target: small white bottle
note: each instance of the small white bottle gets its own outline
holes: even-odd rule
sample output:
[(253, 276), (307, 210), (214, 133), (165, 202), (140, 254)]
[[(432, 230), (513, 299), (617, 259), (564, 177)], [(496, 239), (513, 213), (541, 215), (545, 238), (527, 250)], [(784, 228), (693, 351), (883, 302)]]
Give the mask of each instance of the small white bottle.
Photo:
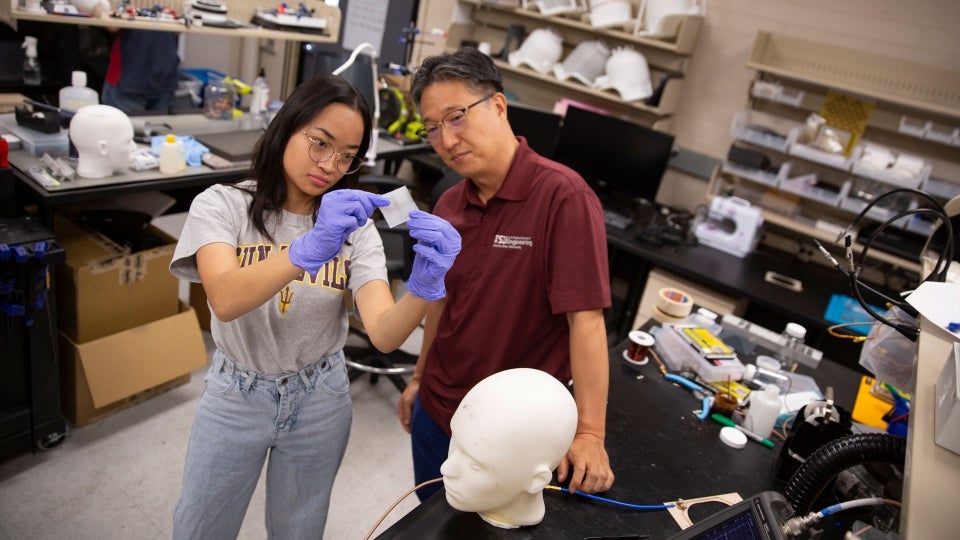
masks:
[(780, 389), (781, 393), (786, 393), (791, 385), (790, 378), (782, 372), (774, 371), (759, 367), (753, 364), (747, 364), (743, 373), (743, 381), (753, 384), (761, 389), (765, 388), (769, 385), (773, 385)]
[(99, 98), (97, 92), (91, 88), (87, 87), (87, 74), (83, 71), (73, 71), (71, 77), (71, 86), (63, 87), (59, 92), (59, 105), (61, 109), (66, 109), (75, 112), (85, 106), (99, 104)]
[(780, 357), (782, 365), (788, 368), (799, 362), (798, 358), (802, 353), (801, 349), (806, 335), (806, 328), (799, 324), (791, 322), (786, 325), (782, 335), (785, 339), (785, 343), (781, 352)]
[(37, 59), (37, 38), (32, 36), (25, 37), (21, 48), (25, 49), (25, 57), (23, 63), (22, 70), (23, 84), (36, 86), (41, 84), (42, 78), (40, 65)]
[(175, 174), (183, 171), (186, 167), (185, 153), (182, 142), (176, 140), (175, 134), (167, 134), (165, 141), (161, 144), (159, 160), (159, 171), (163, 174)]
[(780, 390), (776, 385), (770, 384), (761, 391), (752, 391), (749, 398), (750, 404), (743, 425), (747, 429), (767, 439), (774, 428), (781, 409), (781, 405), (779, 396)]
[(270, 89), (269, 84), (265, 76), (265, 69), (261, 68), (258, 76), (252, 85), (251, 98), (249, 109), (250, 113), (256, 115), (263, 115), (268, 111), (270, 100)]

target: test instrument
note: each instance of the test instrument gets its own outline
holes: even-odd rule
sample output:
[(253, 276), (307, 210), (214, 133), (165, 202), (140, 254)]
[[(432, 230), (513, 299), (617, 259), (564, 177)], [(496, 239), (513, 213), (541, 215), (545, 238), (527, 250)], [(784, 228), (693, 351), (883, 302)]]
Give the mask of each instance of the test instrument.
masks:
[(703, 540), (737, 538), (746, 538), (764, 540), (782, 540), (788, 538), (783, 532), (783, 526), (794, 513), (790, 504), (780, 493), (772, 491), (764, 491), (743, 500), (713, 514), (670, 538), (670, 540)]

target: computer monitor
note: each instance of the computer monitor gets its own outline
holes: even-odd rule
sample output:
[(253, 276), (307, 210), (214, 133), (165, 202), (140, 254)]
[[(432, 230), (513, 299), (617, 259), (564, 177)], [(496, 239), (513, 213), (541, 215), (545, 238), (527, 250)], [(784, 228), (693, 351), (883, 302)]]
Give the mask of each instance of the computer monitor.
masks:
[[(298, 83), (318, 74), (332, 73), (349, 59), (352, 51), (335, 46), (306, 43), (301, 45), (301, 52), (299, 60), (299, 75)], [(341, 76), (357, 89), (364, 97), (370, 109), (371, 116), (374, 112), (374, 100), (375, 82), (372, 76), (371, 56), (365, 52), (356, 56), (353, 64), (340, 74)]]
[(576, 170), (597, 192), (604, 204), (630, 207), (638, 199), (654, 202), (663, 175), (671, 156), (674, 139), (672, 135), (614, 117), (573, 106), (568, 106), (558, 138), (554, 159)]
[(551, 111), (517, 103), (512, 102), (508, 103), (508, 120), (515, 134), (525, 137), (529, 146), (537, 153), (548, 158), (553, 158), (562, 120), (562, 116)]

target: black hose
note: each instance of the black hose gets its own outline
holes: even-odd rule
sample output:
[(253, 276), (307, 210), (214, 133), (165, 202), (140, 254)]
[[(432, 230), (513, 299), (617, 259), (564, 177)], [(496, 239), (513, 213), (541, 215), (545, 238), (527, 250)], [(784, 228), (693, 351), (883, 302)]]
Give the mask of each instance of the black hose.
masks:
[(833, 440), (816, 450), (801, 466), (784, 487), (784, 495), (799, 516), (810, 512), (814, 504), (823, 491), (835, 477), (848, 468), (865, 463), (886, 463), (903, 467), (906, 453), (906, 439), (883, 433), (854, 434)]

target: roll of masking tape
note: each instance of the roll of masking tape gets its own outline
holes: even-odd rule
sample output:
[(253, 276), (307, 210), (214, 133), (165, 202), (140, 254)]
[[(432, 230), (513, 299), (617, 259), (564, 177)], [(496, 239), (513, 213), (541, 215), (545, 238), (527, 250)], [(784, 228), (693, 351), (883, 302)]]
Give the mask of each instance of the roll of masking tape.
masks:
[(693, 300), (688, 294), (680, 290), (671, 288), (664, 288), (659, 291), (656, 306), (659, 310), (670, 317), (679, 318), (685, 318), (691, 313), (693, 305)]

